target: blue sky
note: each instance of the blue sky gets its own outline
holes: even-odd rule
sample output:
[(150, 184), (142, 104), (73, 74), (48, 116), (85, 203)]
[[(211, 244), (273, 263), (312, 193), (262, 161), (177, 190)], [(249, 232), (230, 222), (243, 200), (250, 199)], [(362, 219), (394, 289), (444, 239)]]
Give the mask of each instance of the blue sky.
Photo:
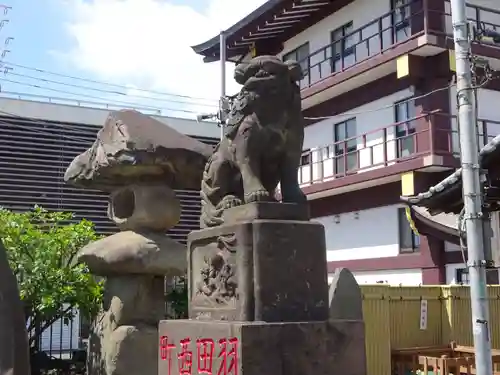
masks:
[[(21, 1), (5, 0), (5, 5), (12, 6), (6, 17), (9, 21), (0, 32), (0, 46), (8, 36), (15, 38), (7, 48), (12, 51), (5, 56), (4, 61), (62, 74), (180, 95), (208, 98), (212, 104), (219, 89), (218, 64), (205, 64), (190, 50), (189, 46), (213, 37), (220, 29), (228, 27), (261, 4), (265, 0), (253, 0), (238, 4), (233, 0), (25, 0)], [(10, 65), (14, 69), (6, 74), (0, 73), (0, 84), (3, 92), (71, 98), (95, 101), (91, 96), (112, 102), (131, 102), (153, 106), (151, 101), (130, 97), (139, 93), (106, 86), (33, 71)], [(175, 102), (176, 96), (161, 96), (161, 101), (157, 100), (154, 107), (185, 108)], [(104, 91), (88, 90), (74, 86), (90, 86)], [(68, 85), (53, 84), (42, 79), (64, 82)], [(29, 85), (15, 84), (6, 80), (23, 82)], [(68, 92), (64, 93), (47, 90), (49, 88)], [(115, 96), (114, 91), (124, 91)], [(33, 76), (39, 79), (32, 79), (25, 76)], [(173, 49), (178, 57), (174, 59)], [(229, 66), (228, 77), (232, 75)], [(140, 96), (147, 95), (143, 91)]]
[[(5, 17), (9, 19), (9, 23), (0, 31), (0, 45), (6, 37), (11, 36), (15, 38), (11, 48), (12, 52), (4, 59), (20, 64), (71, 75), (86, 75), (74, 66), (62, 63), (61, 59), (56, 58), (51, 51), (62, 51), (70, 48), (72, 44), (72, 39), (64, 25), (68, 20), (68, 11), (61, 7), (62, 3), (56, 0), (27, 0), (21, 1), (5, 0), (2, 4), (13, 7)], [(168, 3), (188, 6), (201, 12), (207, 8), (209, 0), (172, 0)], [(89, 78), (93, 76), (86, 74)]]
[[(52, 0), (30, 0), (19, 2), (10, 0), (5, 3), (12, 7), (7, 16), (11, 22), (0, 32), (0, 45), (7, 36), (15, 38), (10, 47), (11, 51), (3, 60), (10, 62), (44, 70), (59, 72), (63, 74), (85, 76), (92, 79), (92, 74), (87, 74), (68, 64), (64, 64), (62, 59), (58, 58), (53, 52), (67, 50), (71, 45), (71, 38), (64, 26), (67, 21), (67, 14), (60, 6), (59, 2)], [(2, 89), (8, 91), (42, 93), (48, 91), (37, 90), (28, 86), (23, 86), (10, 83), (2, 83)], [(39, 73), (21, 69), (14, 68), (13, 73), (46, 76)], [(34, 82), (35, 81), (24, 80), (19, 76), (3, 76), (16, 81)]]

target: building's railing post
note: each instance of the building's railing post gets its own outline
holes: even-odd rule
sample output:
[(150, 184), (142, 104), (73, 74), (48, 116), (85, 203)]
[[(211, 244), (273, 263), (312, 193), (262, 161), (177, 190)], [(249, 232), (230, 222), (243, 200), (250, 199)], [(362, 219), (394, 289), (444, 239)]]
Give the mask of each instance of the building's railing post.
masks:
[[(436, 150), (435, 149), (434, 137), (434, 133), (436, 130), (434, 126), (434, 114), (428, 114), (427, 116), (426, 114), (427, 122), (427, 130), (429, 134), (429, 150), (431, 154), (434, 154)], [(417, 142), (416, 141), (415, 149), (418, 154), (419, 150)], [(419, 137), (415, 137), (416, 140)]]
[(387, 165), (388, 160), (387, 149), (387, 128), (384, 128), (383, 131), (383, 159), (384, 165)]
[(422, 2), (423, 14), (424, 30), (424, 34), (428, 34), (429, 30), (429, 4), (428, 0), (423, 0)]

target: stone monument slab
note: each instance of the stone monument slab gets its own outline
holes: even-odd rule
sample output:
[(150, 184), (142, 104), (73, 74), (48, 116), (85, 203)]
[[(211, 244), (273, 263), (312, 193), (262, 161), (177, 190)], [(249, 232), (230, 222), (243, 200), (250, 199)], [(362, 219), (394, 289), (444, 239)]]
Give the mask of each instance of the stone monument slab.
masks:
[(364, 326), (357, 321), (340, 320), (336, 321), (268, 323), (261, 322), (179, 321), (161, 321), (159, 328), (159, 374), (163, 375), (194, 374), (259, 375), (303, 375), (307, 374), (328, 375), (335, 373), (345, 375), (365, 375), (365, 364), (361, 359), (364, 354)]
[[(190, 319), (207, 319), (274, 322), (281, 321), (319, 321), (328, 319), (328, 293), (324, 228), (321, 224), (306, 221), (278, 220), (256, 220), (193, 231), (188, 237), (188, 270), (190, 309)], [(270, 217), (271, 210), (269, 205), (276, 206), (279, 214), (281, 203), (268, 204), (266, 217)], [(259, 213), (259, 204), (253, 204), (255, 208), (245, 212)], [(283, 215), (288, 216), (293, 210), (290, 206)], [(231, 211), (241, 209), (237, 207), (228, 211), (231, 217)], [(305, 212), (297, 208), (299, 214)]]
[(353, 274), (347, 268), (337, 268), (333, 275), (329, 291), (329, 304), (330, 306), (329, 319), (346, 319), (363, 321), (362, 294), (361, 290)]

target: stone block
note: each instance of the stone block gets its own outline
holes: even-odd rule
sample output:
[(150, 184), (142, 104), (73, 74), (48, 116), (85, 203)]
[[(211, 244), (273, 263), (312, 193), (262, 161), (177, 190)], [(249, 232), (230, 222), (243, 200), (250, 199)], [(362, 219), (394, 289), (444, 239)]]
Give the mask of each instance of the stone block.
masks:
[(362, 293), (360, 288), (353, 274), (347, 268), (340, 268), (335, 270), (329, 290), (329, 304), (330, 306), (329, 319), (334, 319), (363, 320)]
[(238, 206), (225, 210), (223, 214), (224, 223), (249, 222), (253, 220), (273, 220), (277, 219), (282, 220), (309, 221), (310, 218), (309, 205), (300, 205), (288, 203), (264, 202), (260, 202), (258, 203), (251, 203)]
[(331, 375), (335, 374), (350, 375), (366, 375), (364, 328), (362, 322), (345, 320), (314, 322), (284, 322), (280, 323), (203, 321), (187, 320), (160, 321), (159, 330), (159, 375), (175, 375), (185, 373), (200, 374), (255, 375)]
[[(269, 218), (268, 209), (245, 209), (238, 208), (240, 213), (229, 210), (228, 216), (236, 217), (257, 215), (257, 219), (194, 231), (188, 237), (188, 275), (190, 306), (189, 317), (195, 319), (205, 319), (276, 322), (281, 321), (320, 321), (328, 319), (328, 292), (324, 227), (320, 224), (306, 221), (258, 219), (258, 214), (264, 212)], [(304, 217), (304, 211), (297, 207), (298, 217)], [(290, 212), (285, 209), (285, 214), (289, 217), (293, 217)]]

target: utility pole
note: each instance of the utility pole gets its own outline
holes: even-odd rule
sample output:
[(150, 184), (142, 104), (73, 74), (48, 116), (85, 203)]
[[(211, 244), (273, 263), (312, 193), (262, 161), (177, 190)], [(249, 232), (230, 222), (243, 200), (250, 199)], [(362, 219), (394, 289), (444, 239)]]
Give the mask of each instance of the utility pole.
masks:
[(226, 38), (225, 31), (221, 31), (220, 36), (220, 60), (221, 68), (220, 66), (221, 76), (221, 89), (219, 105), (219, 117), (221, 132), (221, 141), (223, 138), (225, 133), (226, 109), (226, 98), (225, 100), (226, 92)]
[(469, 26), (466, 15), (466, 5), (465, 0), (451, 0), (451, 8), (454, 36), (457, 84), (458, 116), (463, 190), (464, 208), (465, 213), (464, 218), (467, 238), (468, 268), (470, 280), (470, 289), (472, 313), (472, 328), (475, 352), (476, 375), (492, 375), (493, 371), (492, 366), (489, 312), (486, 281), (486, 269), (487, 265), (484, 252), (485, 237), (483, 230), (483, 201), (480, 177), (481, 173), (479, 163), (479, 149), (477, 141), (477, 127), (475, 113), (475, 105), (469, 56), (471, 46)]

